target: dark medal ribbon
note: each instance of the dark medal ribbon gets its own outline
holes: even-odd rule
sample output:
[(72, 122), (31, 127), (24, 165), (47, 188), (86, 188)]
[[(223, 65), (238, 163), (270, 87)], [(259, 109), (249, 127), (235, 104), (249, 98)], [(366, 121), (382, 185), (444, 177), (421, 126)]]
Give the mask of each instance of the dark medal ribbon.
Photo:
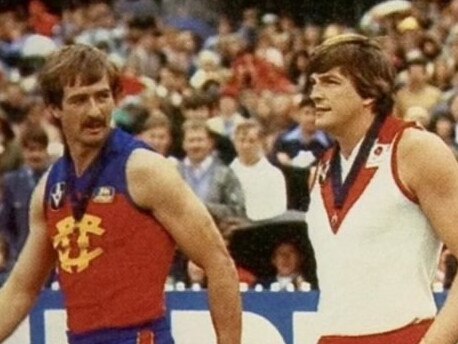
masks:
[(342, 208), (348, 196), (349, 191), (354, 184), (359, 173), (363, 167), (378, 136), (381, 128), (386, 118), (377, 115), (368, 131), (362, 143), (359, 151), (343, 184), (342, 183), (342, 176), (340, 156), (340, 146), (337, 144), (334, 154), (331, 160), (330, 173), (331, 174), (332, 188), (334, 196), (334, 206), (337, 210)]
[(87, 207), (92, 196), (100, 176), (102, 174), (105, 164), (103, 163), (111, 136), (111, 133), (109, 138), (97, 156), (85, 172), (89, 174), (87, 180), (81, 188), (80, 193), (77, 189), (77, 180), (76, 171), (73, 160), (71, 158), (70, 154), (67, 154), (68, 174), (67, 182), (73, 216), (76, 222), (79, 222), (83, 217), (87, 209)]

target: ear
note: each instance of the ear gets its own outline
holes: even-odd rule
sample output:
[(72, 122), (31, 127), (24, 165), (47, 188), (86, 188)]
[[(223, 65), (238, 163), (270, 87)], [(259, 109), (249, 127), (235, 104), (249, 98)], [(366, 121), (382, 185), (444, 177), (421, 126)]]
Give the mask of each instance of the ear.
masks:
[(375, 102), (375, 99), (373, 98), (367, 98), (363, 99), (363, 106), (366, 107), (372, 107)]
[(62, 115), (62, 111), (54, 105), (49, 105), (46, 107), (46, 111), (50, 114), (51, 114), (52, 118), (57, 119), (55, 120), (60, 120)]

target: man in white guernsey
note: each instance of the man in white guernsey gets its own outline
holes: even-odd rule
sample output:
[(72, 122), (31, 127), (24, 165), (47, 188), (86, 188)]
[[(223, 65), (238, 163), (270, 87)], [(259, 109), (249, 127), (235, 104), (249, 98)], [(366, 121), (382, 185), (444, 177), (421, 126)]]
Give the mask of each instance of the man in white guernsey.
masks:
[(345, 34), (327, 40), (313, 52), (308, 69), (310, 84), (310, 95), (315, 104), (317, 114), (316, 126), (334, 137), (336, 142), (319, 163), (315, 177), (311, 184), (311, 203), (307, 217), (310, 237), (316, 254), (320, 292), (318, 309), (320, 344), (455, 344), (458, 340), (458, 283), (453, 284), (444, 306), (438, 315), (433, 297), (432, 286), (442, 242), (446, 244), (454, 254), (458, 255), (458, 166), (451, 152), (439, 138), (413, 124), (390, 116), (393, 107), (394, 71), (377, 42), (366, 37), (354, 34)]

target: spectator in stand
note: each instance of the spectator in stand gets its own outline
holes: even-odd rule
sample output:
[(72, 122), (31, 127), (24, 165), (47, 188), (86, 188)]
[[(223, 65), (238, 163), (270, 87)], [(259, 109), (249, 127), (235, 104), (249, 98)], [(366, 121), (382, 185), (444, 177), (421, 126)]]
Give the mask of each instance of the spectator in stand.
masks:
[(249, 6), (243, 10), (242, 15), (242, 21), (237, 33), (247, 44), (250, 48), (251, 47), (255, 46), (257, 42), (257, 35), (259, 28), (259, 9), (253, 6)]
[(125, 74), (138, 77), (145, 76), (155, 80), (158, 79), (161, 67), (166, 63), (166, 56), (161, 52), (161, 48), (159, 42), (159, 38), (161, 34), (158, 29), (154, 17), (135, 17), (129, 21), (129, 29), (135, 38), (135, 42), (128, 56), (124, 67), (125, 71)]
[(56, 38), (63, 43), (67, 43), (72, 42), (77, 35), (82, 32), (85, 25), (85, 19), (86, 21), (84, 5), (80, 4), (74, 4), (74, 6), (67, 6), (62, 9), (60, 25), (56, 31)]
[(300, 50), (295, 52), (291, 59), (288, 71), (288, 76), (293, 82), (300, 90), (304, 90), (306, 85), (307, 78), (306, 77), (306, 70), (308, 63), (309, 57), (309, 53), (305, 50)]
[(252, 119), (241, 123), (236, 127), (234, 140), (237, 156), (230, 166), (233, 170), (240, 181), (245, 196), (247, 217), (252, 220), (261, 220), (274, 217), (286, 211), (286, 185), (284, 177), (280, 169), (274, 166), (266, 159), (264, 151), (264, 139), (265, 137), (263, 129), (257, 121)]
[[(22, 45), (20, 58), (18, 64), (18, 69), (20, 76), (20, 80), (18, 81), (19, 89), (23, 94), (25, 96), (38, 94), (37, 85), (37, 75), (44, 64), (46, 56), (55, 51), (57, 47), (55, 42), (51, 38), (37, 34), (31, 34), (26, 37)], [(23, 106), (26, 110), (30, 105), (28, 101), (30, 97), (23, 97), (27, 99)], [(18, 94), (20, 98), (20, 92)]]
[(307, 281), (306, 277), (304, 274), (304, 256), (299, 247), (293, 240), (289, 241), (283, 241), (277, 244), (274, 249), (272, 254), (271, 261), (275, 271), (274, 275), (268, 278), (261, 280), (260, 283), (267, 289), (278, 287), (279, 290), (286, 290), (290, 284), (296, 291), (303, 288), (307, 289), (311, 288), (311, 281)]
[(36, 33), (41, 34), (47, 36), (52, 36), (57, 27), (59, 23), (59, 17), (51, 13), (43, 1), (39, 0), (33, 0), (28, 3), (29, 19), (29, 25), (33, 28)]
[[(211, 118), (219, 99), (215, 99), (209, 95), (204, 93), (193, 93), (193, 94), (185, 98), (181, 107), (182, 114), (185, 120), (201, 120), (206, 121)], [(219, 158), (227, 165), (232, 162), (236, 155), (235, 149), (231, 140), (229, 137), (218, 132), (218, 128), (211, 128), (212, 134), (215, 144), (215, 150)], [(180, 137), (180, 143), (182, 134), (180, 124), (180, 133), (173, 137)]]
[(291, 94), (283, 93), (273, 93), (269, 96), (272, 98), (270, 102), (271, 112), (271, 117), (269, 120), (268, 127), (270, 131), (276, 131), (280, 133), (290, 129), (296, 124), (294, 119), (295, 103), (295, 98)]
[(49, 140), (48, 149), (52, 161), (56, 160), (63, 155), (64, 149), (63, 137), (61, 129), (53, 118), (49, 111), (47, 111), (43, 101), (41, 97), (33, 99), (25, 120), (18, 129), (19, 135), (27, 128), (31, 126), (40, 127), (45, 131)]
[(17, 125), (24, 121), (30, 104), (30, 100), (27, 94), (18, 82), (7, 82), (4, 92), (3, 97), (0, 101), (0, 107), (4, 112), (8, 121), (13, 125)]
[(113, 119), (115, 126), (133, 135), (137, 134), (141, 129), (149, 116), (149, 112), (147, 108), (140, 102), (130, 102), (121, 106), (115, 110), (113, 115)]
[[(437, 107), (436, 110), (435, 116), (438, 116), (442, 114), (449, 114), (453, 117), (454, 123), (454, 131), (457, 132), (458, 128), (458, 92), (454, 91), (451, 95), (449, 99)], [(455, 143), (458, 144), (458, 135), (455, 135)]]
[(94, 46), (106, 52), (111, 60), (118, 65), (124, 63), (123, 51), (121, 51), (124, 26), (121, 22), (117, 22), (115, 14), (109, 3), (105, 1), (92, 1), (83, 6), (84, 24), (83, 31), (73, 39), (73, 43), (79, 43)]
[(187, 75), (185, 71), (174, 65), (168, 64), (160, 68), (159, 77), (159, 82), (157, 86), (156, 91), (157, 96), (165, 102), (176, 108), (180, 107), (183, 101), (184, 96), (189, 93), (188, 91), (190, 87), (189, 86), (187, 80)]
[(456, 141), (455, 122), (453, 118), (450, 114), (440, 114), (432, 119), (430, 126), (430, 131), (438, 135), (446, 144), (450, 148), (454, 154), (456, 159), (458, 160), (458, 145)]
[(237, 95), (227, 89), (221, 93), (218, 106), (217, 115), (211, 118), (207, 122), (207, 124), (211, 130), (223, 136), (233, 139), (236, 126), (245, 120), (239, 112), (239, 107), (240, 105), (238, 101)]
[(310, 53), (315, 47), (319, 45), (322, 39), (323, 29), (323, 28), (316, 24), (312, 23), (307, 23), (303, 29), (304, 33), (304, 38), (307, 52)]
[[(218, 12), (220, 12), (221, 1), (209, 0), (166, 0), (164, 1), (158, 1), (161, 5), (161, 13), (164, 18), (170, 19), (172, 23), (175, 19), (180, 20), (193, 20), (200, 23), (203, 27), (207, 23), (215, 23), (218, 17)], [(205, 32), (201, 34), (205, 37)]]
[(134, 136), (145, 143), (156, 151), (164, 156), (168, 156), (169, 155), (172, 142), (171, 128), (171, 124), (166, 115), (158, 111), (150, 111), (141, 103), (137, 104), (132, 102), (132, 104), (128, 104), (116, 110), (114, 114), (115, 125)]
[(318, 160), (324, 152), (330, 145), (330, 140), (323, 132), (316, 129), (315, 124), (315, 108), (313, 103), (310, 98), (305, 98), (299, 104), (293, 116), (297, 124), (290, 130), (279, 136), (275, 142), (270, 155), (270, 160), (276, 165), (280, 167), (284, 174), (287, 182), (288, 198), (288, 209), (307, 210), (309, 201), (309, 195), (307, 186), (310, 173), (310, 169)]
[(193, 92), (192, 94), (184, 98), (180, 108), (184, 119), (186, 120), (190, 119), (205, 120), (209, 119), (212, 115), (214, 105), (214, 101), (210, 97), (205, 94), (198, 92)]
[[(186, 155), (178, 164), (178, 170), (186, 182), (198, 197), (205, 205), (215, 220), (220, 231), (223, 232), (223, 227), (229, 219), (246, 217), (245, 208), (245, 199), (240, 182), (233, 171), (218, 158), (214, 148), (215, 142), (215, 136), (208, 128), (205, 121), (195, 119), (193, 120), (187, 120), (183, 125), (183, 148)], [(175, 256), (172, 268), (170, 274), (175, 281), (180, 280), (185, 280), (187, 263), (187, 259), (182, 252), (178, 251)]]
[(179, 163), (178, 167), (179, 171), (185, 180), (196, 194), (205, 204), (217, 223), (228, 217), (245, 217), (245, 199), (240, 182), (232, 170), (221, 161), (214, 153), (214, 140), (211, 132), (204, 121), (190, 120), (183, 123), (183, 148), (186, 154), (185, 158)]
[(240, 104), (240, 111), (241, 115), (245, 118), (254, 118), (257, 116), (256, 109), (258, 102), (260, 98), (258, 94), (252, 90), (248, 89), (246, 89), (240, 93), (238, 97)]
[(159, 5), (156, 1), (144, 0), (113, 0), (113, 6), (115, 14), (121, 17), (129, 19), (133, 18), (137, 18), (147, 16), (158, 16), (161, 14)]
[(163, 112), (153, 112), (155, 113), (150, 113), (144, 118), (139, 119), (140, 123), (135, 127), (139, 129), (134, 133), (137, 139), (142, 141), (159, 153), (174, 163), (177, 163), (177, 158), (172, 150), (174, 145), (174, 137), (172, 134), (172, 124), (168, 117)]
[(5, 118), (0, 115), (0, 177), (6, 172), (14, 170), (20, 167), (23, 160), (20, 146), (18, 144), (15, 138), (15, 135), (10, 124)]
[(166, 157), (170, 157), (170, 149), (172, 145), (173, 139), (171, 129), (172, 131), (172, 127), (170, 121), (167, 116), (162, 113), (157, 113), (153, 114), (150, 114), (137, 134), (136, 137), (141, 140), (147, 144), (157, 152), (161, 154)]
[(426, 69), (426, 60), (422, 57), (417, 56), (408, 61), (407, 74), (407, 83), (398, 90), (396, 97), (395, 112), (398, 117), (404, 118), (407, 109), (412, 106), (421, 106), (430, 111), (440, 102), (441, 92), (437, 87), (433, 86), (428, 83), (428, 77)]
[(452, 78), (455, 71), (455, 67), (449, 63), (446, 58), (440, 58), (435, 59), (433, 65), (433, 71), (431, 76), (430, 81), (432, 85), (438, 88), (443, 92), (446, 92), (452, 89)]
[(222, 39), (223, 39), (232, 33), (234, 29), (232, 21), (226, 16), (222, 15), (218, 18), (217, 33), (217, 34), (209, 37), (204, 41), (203, 47), (204, 49), (217, 50), (220, 43)]
[(15, 80), (17, 76), (15, 67), (17, 66), (23, 41), (29, 26), (26, 17), (21, 14), (19, 10), (18, 11), (8, 10), (0, 12), (0, 57), (5, 64), (8, 70), (12, 72), (9, 77), (13, 76)]
[(225, 83), (226, 79), (228, 79), (230, 75), (230, 71), (227, 69), (221, 66), (221, 60), (219, 55), (212, 51), (208, 50), (203, 50), (198, 54), (197, 61), (197, 70), (195, 71), (190, 79), (190, 84), (194, 89), (199, 90), (208, 90), (212, 84), (219, 87), (220, 85)]
[(188, 30), (176, 31), (171, 30), (168, 34), (167, 44), (162, 48), (166, 56), (168, 63), (183, 71), (187, 77), (193, 72), (192, 68), (198, 52), (199, 44), (197, 35), (193, 32)]
[(295, 91), (295, 87), (291, 81), (287, 77), (285, 72), (281, 69), (277, 68), (271, 63), (247, 50), (238, 53), (240, 54), (234, 59), (231, 68), (232, 68), (233, 76), (226, 86), (237, 93), (247, 88), (260, 92), (267, 90), (277, 93), (290, 93)]
[(41, 176), (49, 166), (51, 162), (47, 149), (49, 140), (47, 135), (43, 128), (30, 126), (23, 130), (20, 140), (20, 144), (24, 159), (23, 167), (5, 174), (2, 181), (2, 189), (0, 219), (0, 232), (3, 232), (9, 242), (12, 259), (17, 259), (28, 236), (29, 230), (29, 218), (28, 214), (31, 195)]

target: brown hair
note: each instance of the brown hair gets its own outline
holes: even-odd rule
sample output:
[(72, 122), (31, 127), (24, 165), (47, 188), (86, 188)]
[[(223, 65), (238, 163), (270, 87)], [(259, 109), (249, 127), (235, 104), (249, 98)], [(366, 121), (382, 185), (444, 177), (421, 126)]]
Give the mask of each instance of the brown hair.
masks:
[(186, 110), (188, 109), (192, 109), (194, 110), (205, 106), (210, 108), (212, 104), (212, 99), (208, 96), (204, 94), (198, 93), (194, 93), (185, 97), (183, 100), (182, 105), (182, 109)]
[[(359, 95), (364, 98), (373, 98), (375, 101), (374, 108), (374, 112), (381, 116), (386, 116), (392, 111), (394, 100), (394, 83), (395, 73), (394, 68), (385, 55), (381, 47), (376, 40), (357, 34), (343, 34), (328, 39), (315, 49), (312, 54), (307, 69), (307, 76), (309, 77), (314, 73), (322, 74), (333, 68), (338, 67), (344, 75), (350, 78)], [(308, 85), (308, 91), (310, 91), (310, 85)]]
[(76, 44), (72, 45), (68, 45), (49, 55), (38, 77), (38, 82), (45, 104), (61, 107), (64, 87), (74, 85), (79, 81), (84, 85), (90, 85), (99, 81), (106, 75), (108, 78), (111, 90), (115, 97), (120, 93), (121, 89), (120, 73), (117, 67), (108, 59), (106, 54), (97, 48), (81, 44)]
[(184, 122), (182, 126), (182, 131), (184, 135), (187, 131), (200, 130), (205, 130), (210, 137), (213, 138), (214, 134), (210, 129), (207, 124), (205, 120), (195, 119), (189, 119)]
[(141, 131), (158, 128), (167, 128), (170, 132), (172, 128), (172, 124), (170, 120), (164, 113), (160, 112), (158, 112), (150, 114), (149, 118), (145, 121), (144, 125)]
[(48, 136), (43, 127), (39, 126), (31, 125), (27, 125), (21, 133), (20, 138), (20, 143), (22, 147), (27, 147), (31, 144), (37, 144), (45, 148), (48, 146), (49, 140)]
[(240, 135), (246, 135), (247, 132), (252, 129), (257, 129), (259, 138), (264, 138), (266, 133), (264, 127), (262, 126), (260, 122), (254, 119), (247, 119), (236, 126), (235, 131), (235, 136)]

